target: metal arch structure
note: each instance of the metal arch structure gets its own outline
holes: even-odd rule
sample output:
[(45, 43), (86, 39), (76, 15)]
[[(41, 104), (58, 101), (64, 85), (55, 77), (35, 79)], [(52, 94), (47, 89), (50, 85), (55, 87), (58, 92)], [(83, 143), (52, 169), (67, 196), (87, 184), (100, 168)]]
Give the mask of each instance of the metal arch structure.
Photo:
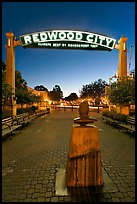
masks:
[(50, 48), (61, 49), (94, 50), (99, 50), (110, 51), (114, 49), (114, 48), (118, 50), (118, 79), (119, 79), (124, 76), (127, 76), (127, 53), (126, 42), (128, 39), (123, 36), (119, 39), (118, 44), (115, 44), (116, 40), (110, 37), (109, 37), (94, 33), (80, 31), (64, 30), (56, 30), (52, 31), (46, 31), (28, 34), (23, 35), (19, 37), (20, 39), (21, 40), (17, 40), (15, 36), (12, 32), (6, 33), (7, 40), (6, 49), (6, 79), (7, 83), (11, 85), (12, 89), (12, 96), (11, 101), (6, 101), (6, 103), (4, 107), (5, 109), (9, 114), (9, 115), (13, 117), (16, 116), (16, 108), (15, 87), (15, 47), (20, 46), (24, 47), (25, 48)]

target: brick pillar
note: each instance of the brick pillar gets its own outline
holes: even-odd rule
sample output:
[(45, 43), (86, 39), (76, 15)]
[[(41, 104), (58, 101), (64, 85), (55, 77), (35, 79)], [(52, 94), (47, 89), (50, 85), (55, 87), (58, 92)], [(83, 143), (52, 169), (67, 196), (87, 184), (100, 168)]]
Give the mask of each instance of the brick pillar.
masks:
[[(129, 76), (127, 74), (127, 50), (126, 43), (128, 39), (129, 38), (127, 38), (123, 36), (119, 39), (118, 43), (120, 43), (114, 47), (119, 51), (118, 66), (118, 80), (120, 80), (124, 77), (125, 77)], [(121, 105), (122, 106), (117, 106), (116, 108), (116, 112), (119, 113), (128, 115), (129, 113), (129, 106)]]
[(119, 43), (116, 49), (118, 49), (119, 53), (118, 58), (118, 79), (120, 79), (122, 77), (126, 77), (127, 75), (127, 53), (126, 42), (128, 39), (129, 38), (125, 38), (123, 35), (119, 40), (118, 43)]
[(13, 33), (11, 32), (7, 33), (6, 32), (7, 39), (7, 43), (5, 47), (6, 47), (6, 79), (7, 83), (11, 85), (12, 91), (12, 96), (10, 100), (6, 101), (4, 108), (6, 111), (8, 115), (8, 116), (12, 116), (12, 117), (16, 116), (16, 106), (15, 89), (15, 47), (18, 45), (20, 45), (20, 41), (15, 41), (15, 37)]

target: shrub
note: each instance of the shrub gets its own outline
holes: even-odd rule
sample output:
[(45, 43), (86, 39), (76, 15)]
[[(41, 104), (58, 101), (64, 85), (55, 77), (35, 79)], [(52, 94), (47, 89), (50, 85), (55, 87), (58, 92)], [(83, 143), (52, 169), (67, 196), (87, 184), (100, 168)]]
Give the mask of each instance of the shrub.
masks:
[(7, 116), (8, 118), (6, 111), (4, 110), (2, 110), (2, 119), (6, 118)]
[(20, 114), (28, 112), (31, 113), (35, 112), (38, 108), (37, 106), (30, 106), (32, 107), (25, 108), (21, 108), (17, 109), (17, 114)]
[(127, 121), (127, 117), (129, 116), (122, 114), (120, 115), (122, 115), (121, 120), (121, 122), (126, 122)]
[(116, 120), (120, 121), (121, 122), (126, 122), (127, 120), (127, 115), (121, 114), (122, 113), (117, 113), (113, 111), (104, 111), (106, 112), (102, 112), (102, 116), (108, 117), (113, 119)]
[(31, 106), (29, 109), (30, 112), (34, 112), (39, 108), (36, 106)]
[(26, 108), (21, 108), (17, 109), (17, 114), (21, 114), (26, 112)]

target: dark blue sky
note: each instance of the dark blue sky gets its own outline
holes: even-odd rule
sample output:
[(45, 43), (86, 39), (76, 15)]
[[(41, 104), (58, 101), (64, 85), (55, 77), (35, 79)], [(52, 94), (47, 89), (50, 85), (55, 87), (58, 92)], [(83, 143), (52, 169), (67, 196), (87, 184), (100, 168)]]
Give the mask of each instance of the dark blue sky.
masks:
[[(38, 31), (45, 31), (57, 29), (66, 29), (86, 31), (105, 35), (116, 39), (116, 44), (123, 35), (128, 38), (127, 45), (128, 50), (127, 57), (129, 63), (129, 56), (130, 44), (132, 44), (131, 70), (135, 68), (135, 2), (56, 2), (2, 2), (2, 60), (6, 62), (6, 50), (5, 46), (6, 42), (6, 38), (5, 33), (12, 31), (18, 40), (20, 35), (21, 35)], [(16, 48), (16, 69), (20, 71), (23, 78), (27, 81), (28, 85), (33, 88), (37, 85), (44, 85), (50, 92), (57, 83), (60, 86), (63, 92), (64, 97), (73, 92), (77, 93), (79, 96), (79, 90), (85, 85), (95, 81), (100, 78), (108, 82), (108, 78), (112, 76), (116, 73), (118, 66), (118, 52), (115, 48), (111, 52), (107, 51), (68, 50), (52, 49), (38, 49), (30, 48), (24, 49), (21, 45)]]

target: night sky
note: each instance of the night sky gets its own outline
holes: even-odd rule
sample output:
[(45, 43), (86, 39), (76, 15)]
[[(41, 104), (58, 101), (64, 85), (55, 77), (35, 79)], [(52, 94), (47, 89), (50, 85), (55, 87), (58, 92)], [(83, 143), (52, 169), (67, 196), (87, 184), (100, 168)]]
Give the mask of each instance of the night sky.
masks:
[[(114, 38), (117, 44), (122, 35), (128, 38), (127, 45), (128, 52), (127, 55), (127, 61), (129, 64), (129, 55), (130, 45), (132, 44), (131, 70), (135, 68), (135, 2), (56, 2), (2, 2), (2, 60), (6, 62), (6, 50), (5, 46), (6, 42), (6, 32), (13, 32), (17, 39), (22, 35), (27, 33), (31, 33), (39, 31), (43, 31), (58, 30), (62, 29), (67, 30), (74, 30), (91, 32), (100, 34)], [(79, 50), (41, 49), (28, 48), (24, 49), (21, 45), (15, 48), (16, 52), (16, 60), (15, 65), (17, 70), (21, 72), (23, 78), (27, 81), (27, 85), (33, 88), (38, 85), (44, 85), (50, 92), (56, 84), (60, 86), (64, 97), (68, 96), (70, 93), (74, 92), (79, 95), (79, 90), (81, 90), (82, 86), (93, 82), (101, 78), (107, 82), (109, 77), (113, 76), (116, 72), (118, 67), (118, 51), (114, 48), (110, 53), (109, 51), (85, 50)]]

